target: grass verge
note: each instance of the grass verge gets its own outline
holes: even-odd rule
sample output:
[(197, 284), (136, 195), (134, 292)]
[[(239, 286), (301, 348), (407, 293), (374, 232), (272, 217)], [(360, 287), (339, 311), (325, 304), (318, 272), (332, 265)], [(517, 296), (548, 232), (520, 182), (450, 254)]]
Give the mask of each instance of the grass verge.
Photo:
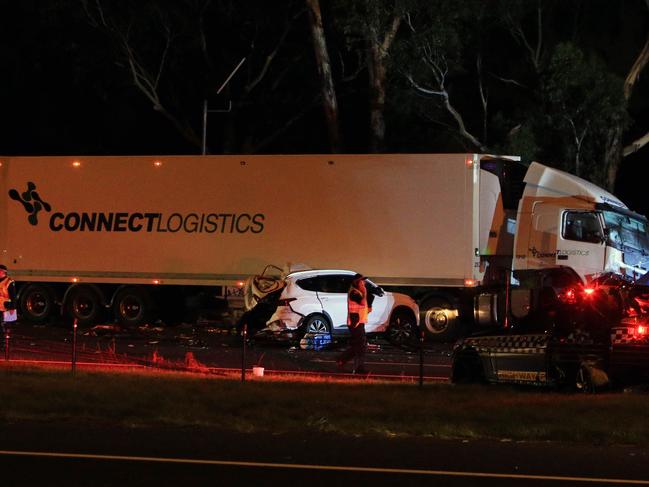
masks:
[(646, 395), (632, 394), (573, 395), (543, 391), (474, 386), (461, 387), (443, 384), (427, 385), (422, 389), (410, 384), (350, 382), (271, 380), (264, 379), (242, 383), (236, 380), (185, 374), (123, 372), (117, 373), (80, 371), (74, 376), (62, 371), (5, 367), (0, 369), (2, 388), (0, 404), (0, 422), (35, 421), (83, 421), (145, 426), (165, 424), (212, 427), (239, 431), (302, 432), (316, 431), (363, 435), (406, 435), (470, 439), (487, 438), (498, 439), (649, 445), (649, 420)]

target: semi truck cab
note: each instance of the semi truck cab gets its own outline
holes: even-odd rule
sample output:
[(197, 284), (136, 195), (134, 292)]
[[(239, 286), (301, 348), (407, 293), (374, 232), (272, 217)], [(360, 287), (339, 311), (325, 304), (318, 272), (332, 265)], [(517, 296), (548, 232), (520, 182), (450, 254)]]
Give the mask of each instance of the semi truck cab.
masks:
[(649, 268), (649, 237), (647, 233), (647, 218), (631, 211), (613, 195), (586, 181), (559, 170), (532, 163), (524, 179), (526, 186), (518, 208), (517, 219), (518, 228), (515, 236), (513, 266), (514, 272), (562, 266), (573, 268), (585, 284), (604, 273), (613, 273), (632, 281), (646, 273)]

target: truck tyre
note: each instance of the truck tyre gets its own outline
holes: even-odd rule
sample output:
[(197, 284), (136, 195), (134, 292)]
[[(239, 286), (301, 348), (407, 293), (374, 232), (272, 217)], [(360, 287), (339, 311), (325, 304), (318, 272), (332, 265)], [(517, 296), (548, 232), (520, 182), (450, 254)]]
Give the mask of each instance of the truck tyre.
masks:
[(78, 287), (72, 290), (67, 300), (67, 309), (68, 313), (73, 320), (76, 320), (79, 325), (87, 325), (93, 323), (99, 316), (101, 304), (100, 299), (96, 291), (90, 287)]
[(440, 342), (449, 342), (453, 341), (458, 337), (460, 325), (457, 308), (447, 298), (435, 296), (424, 300), (420, 306), (420, 325), (427, 338), (433, 341)]
[(146, 322), (150, 317), (152, 307), (151, 300), (148, 294), (145, 290), (133, 287), (129, 287), (118, 292), (114, 299), (113, 310), (115, 318), (120, 324), (127, 326), (137, 326)]
[(44, 323), (50, 316), (54, 308), (54, 298), (52, 293), (48, 286), (41, 284), (36, 283), (30, 284), (21, 291), (18, 303), (21, 317), (33, 323)]
[(324, 315), (318, 314), (313, 314), (306, 319), (303, 327), (304, 334), (324, 334), (331, 335), (331, 326), (328, 320)]
[(402, 347), (405, 346), (412, 346), (416, 345), (419, 331), (414, 314), (410, 310), (404, 309), (397, 309), (392, 313), (387, 330), (387, 340), (394, 345)]

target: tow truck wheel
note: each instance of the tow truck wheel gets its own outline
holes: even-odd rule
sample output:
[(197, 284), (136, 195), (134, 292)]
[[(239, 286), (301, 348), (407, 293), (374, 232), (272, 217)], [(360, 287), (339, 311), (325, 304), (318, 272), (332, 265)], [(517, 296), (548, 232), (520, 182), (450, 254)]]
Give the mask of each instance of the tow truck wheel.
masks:
[(473, 352), (463, 352), (454, 358), (452, 366), (451, 381), (455, 384), (484, 383), (485, 379), (484, 369), (479, 356)]
[(420, 304), (420, 325), (429, 339), (439, 342), (450, 342), (455, 340), (459, 333), (460, 324), (459, 320), (457, 307), (446, 298), (434, 296), (426, 299)]
[(581, 363), (576, 373), (575, 384), (575, 388), (577, 392), (591, 394), (597, 392), (609, 384), (609, 379), (607, 374), (601, 369), (596, 366), (585, 363)]

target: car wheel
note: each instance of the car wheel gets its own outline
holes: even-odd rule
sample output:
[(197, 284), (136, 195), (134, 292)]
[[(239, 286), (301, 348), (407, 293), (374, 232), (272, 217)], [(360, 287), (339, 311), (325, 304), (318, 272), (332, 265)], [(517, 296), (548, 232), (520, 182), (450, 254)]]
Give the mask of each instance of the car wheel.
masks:
[(457, 307), (450, 302), (447, 298), (434, 296), (424, 300), (420, 306), (420, 325), (428, 338), (434, 341), (441, 342), (449, 342), (453, 341), (458, 337), (460, 329), (460, 322)]
[(50, 316), (54, 307), (54, 300), (53, 295), (49, 288), (45, 285), (39, 284), (30, 284), (20, 293), (19, 306), (20, 311), (23, 318), (33, 323), (44, 323)]
[(315, 314), (310, 316), (305, 320), (304, 327), (304, 333), (307, 334), (327, 334), (327, 335), (331, 333), (331, 328), (330, 324), (328, 320), (324, 315), (319, 314)]
[(418, 329), (415, 317), (411, 311), (404, 309), (396, 309), (391, 316), (387, 331), (387, 338), (390, 343), (399, 346), (415, 345), (418, 337)]

